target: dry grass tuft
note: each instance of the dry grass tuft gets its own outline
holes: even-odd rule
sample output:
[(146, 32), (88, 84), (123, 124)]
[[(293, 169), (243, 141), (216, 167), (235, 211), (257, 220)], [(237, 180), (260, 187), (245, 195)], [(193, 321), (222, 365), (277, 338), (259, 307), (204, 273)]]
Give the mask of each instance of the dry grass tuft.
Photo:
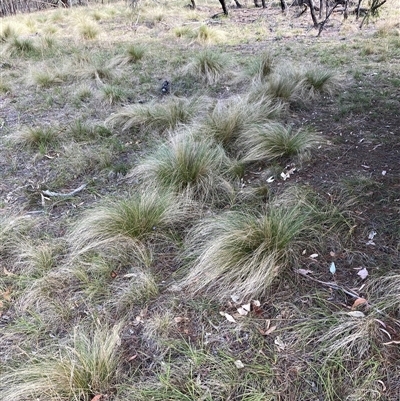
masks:
[(192, 99), (170, 98), (163, 103), (153, 102), (146, 104), (140, 104), (123, 107), (123, 109), (107, 118), (105, 122), (107, 126), (120, 128), (124, 131), (135, 130), (142, 130), (148, 132), (156, 131), (163, 132), (167, 130), (176, 128), (180, 124), (187, 124), (194, 118), (201, 107), (205, 99)]
[(22, 401), (28, 399), (25, 397), (48, 398), (62, 400), (72, 399), (76, 400), (89, 401), (97, 394), (107, 394), (116, 383), (117, 373), (121, 357), (118, 351), (120, 340), (121, 323), (111, 328), (99, 326), (90, 331), (77, 327), (72, 337), (68, 342), (56, 349), (43, 350), (42, 355), (29, 360), (14, 371), (3, 375), (0, 386), (3, 401)]
[(216, 201), (221, 198), (227, 197), (233, 190), (230, 184), (226, 181), (227, 173), (230, 163), (223, 149), (212, 141), (198, 138), (191, 133), (174, 135), (168, 142), (159, 146), (155, 152), (151, 154), (132, 170), (131, 175), (139, 180), (148, 187), (164, 188), (177, 192), (189, 194), (199, 201)]
[(207, 115), (199, 129), (202, 134), (212, 138), (222, 145), (228, 150), (237, 150), (237, 141), (241, 135), (245, 137), (255, 129), (275, 118), (279, 117), (283, 111), (282, 103), (273, 101), (271, 98), (263, 96), (257, 99), (253, 99), (248, 96), (240, 97), (238, 96), (229, 98), (225, 100), (217, 102), (211, 112)]
[(148, 190), (143, 193), (138, 192), (126, 199), (106, 201), (100, 205), (86, 212), (73, 229), (69, 236), (69, 241), (72, 247), (74, 255), (79, 255), (92, 250), (102, 251), (106, 249), (113, 250), (117, 255), (124, 244), (133, 249), (139, 260), (146, 254), (146, 243), (150, 241), (163, 240), (174, 227), (186, 224), (192, 213), (192, 205), (188, 200), (182, 197), (177, 197), (168, 192), (164, 193)]
[(293, 204), (268, 205), (261, 214), (245, 210), (223, 213), (218, 216), (201, 221), (188, 235), (186, 244), (187, 250), (185, 255), (189, 261), (189, 271), (187, 277), (183, 279), (182, 285), (188, 288), (192, 293), (205, 292), (218, 299), (228, 299), (233, 294), (243, 300), (256, 299), (266, 293), (271, 285), (274, 279), (285, 274), (296, 258), (296, 253), (304, 243), (306, 236), (311, 233), (313, 229), (309, 211), (300, 203)]
[(295, 157), (300, 161), (309, 157), (311, 152), (316, 149), (321, 143), (324, 138), (308, 129), (300, 129), (296, 130), (292, 127), (283, 125), (279, 123), (273, 123), (271, 122), (251, 132), (250, 135), (242, 134), (238, 141), (243, 151), (243, 162), (266, 161), (270, 162), (279, 159), (286, 159)]
[(190, 75), (197, 77), (208, 85), (213, 85), (220, 81), (226, 72), (229, 71), (230, 65), (230, 60), (223, 54), (213, 51), (209, 50), (205, 50), (196, 54), (192, 62), (191, 62), (184, 68), (183, 72)]

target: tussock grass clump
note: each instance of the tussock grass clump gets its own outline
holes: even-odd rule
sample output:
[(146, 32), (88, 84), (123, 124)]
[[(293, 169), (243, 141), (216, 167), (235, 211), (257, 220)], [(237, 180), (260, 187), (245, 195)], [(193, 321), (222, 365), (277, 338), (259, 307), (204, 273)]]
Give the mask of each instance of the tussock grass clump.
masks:
[(310, 98), (314, 98), (319, 94), (323, 94), (325, 93), (331, 95), (340, 87), (338, 76), (336, 72), (329, 70), (323, 67), (311, 67), (309, 68), (305, 68), (302, 73), (305, 79), (304, 83), (305, 89), (308, 93)]
[(81, 23), (80, 23), (77, 29), (81, 38), (85, 40), (93, 40), (98, 36), (100, 32), (98, 24), (92, 21), (85, 21)]
[(17, 33), (16, 31), (11, 25), (7, 24), (8, 25), (2, 25), (0, 32), (0, 41), (4, 42), (12, 38), (17, 37)]
[(194, 39), (203, 44), (208, 44), (217, 43), (221, 41), (225, 36), (224, 32), (208, 26), (206, 25), (202, 25), (196, 30), (191, 32), (193, 33)]
[(259, 57), (254, 61), (252, 61), (246, 72), (246, 75), (254, 79), (259, 82), (265, 82), (274, 70), (276, 62), (274, 57), (270, 52), (265, 52)]
[(82, 85), (78, 87), (74, 95), (76, 101), (82, 102), (86, 102), (90, 100), (93, 96), (94, 95), (93, 90), (90, 86), (86, 85)]
[(41, 151), (45, 149), (49, 146), (55, 146), (59, 141), (59, 130), (51, 127), (25, 127), (20, 130), (14, 133), (9, 135), (7, 138), (11, 144), (16, 145), (20, 145), (27, 148)]
[(97, 136), (95, 131), (93, 127), (87, 123), (83, 122), (81, 119), (77, 119), (67, 127), (66, 132), (66, 136), (71, 137), (76, 141), (87, 141), (91, 140), (96, 139)]
[(84, 144), (71, 143), (63, 147), (63, 152), (65, 159), (67, 162), (64, 168), (64, 172), (70, 172), (71, 176), (76, 177), (82, 174), (89, 174), (94, 172), (92, 171), (100, 171), (109, 167), (112, 162), (112, 150), (102, 145), (92, 146), (88, 146)]
[(369, 296), (369, 299), (374, 300), (374, 304), (376, 304), (379, 310), (393, 314), (398, 320), (400, 317), (400, 274), (389, 274), (385, 276), (378, 277), (368, 283), (367, 284), (365, 290)]
[(39, 51), (33, 40), (30, 38), (23, 38), (16, 36), (11, 36), (8, 40), (4, 51), (12, 56), (21, 56), (32, 57), (38, 55)]
[(78, 75), (80, 75), (83, 79), (87, 79), (87, 78), (95, 80), (99, 86), (103, 86), (105, 81), (111, 81), (114, 77), (114, 73), (110, 67), (106, 66), (102, 66), (94, 64), (88, 64), (78, 71)]
[(107, 118), (105, 122), (107, 126), (118, 127), (123, 131), (136, 130), (145, 130), (149, 132), (153, 131), (162, 132), (170, 129), (174, 129), (178, 124), (189, 123), (197, 113), (204, 99), (188, 99), (172, 98), (162, 103), (151, 102), (148, 104), (139, 104), (127, 106), (116, 113)]
[(214, 139), (225, 147), (230, 150), (235, 147), (237, 139), (242, 135), (245, 136), (252, 130), (269, 121), (278, 117), (282, 113), (283, 107), (281, 103), (275, 102), (270, 98), (266, 97), (262, 97), (254, 101), (247, 96), (243, 97), (234, 97), (217, 103), (213, 109), (206, 117), (199, 131)]
[(324, 332), (317, 342), (323, 347), (322, 351), (326, 354), (327, 359), (331, 358), (336, 355), (341, 355), (345, 354), (361, 358), (376, 351), (382, 343), (387, 339), (381, 329), (385, 327), (376, 320), (378, 316), (373, 313), (371, 315), (363, 317), (352, 317), (345, 314), (336, 316), (332, 319), (325, 319), (324, 323)]
[(159, 292), (159, 288), (152, 273), (144, 270), (140, 271), (139, 270), (132, 274), (132, 277), (126, 280), (122, 283), (115, 284), (113, 290), (113, 296), (111, 300), (112, 308), (113, 308), (120, 313), (125, 313), (139, 304), (144, 304), (151, 299), (157, 296)]
[(5, 215), (0, 215), (0, 255), (4, 255), (4, 253), (8, 252), (13, 249), (14, 245), (20, 242), (23, 235), (33, 224), (33, 222), (31, 219), (24, 217), (9, 216)]
[(127, 46), (124, 52), (124, 54), (120, 55), (118, 55), (112, 59), (110, 63), (110, 67), (122, 66), (130, 64), (135, 64), (142, 60), (146, 52), (145, 47), (138, 45), (137, 45), (132, 44)]
[(23, 267), (24, 273), (28, 272), (32, 272), (33, 274), (41, 276), (50, 270), (54, 266), (56, 261), (57, 247), (53, 244), (42, 241), (34, 242), (30, 240), (26, 240), (19, 244), (18, 255), (19, 262)]
[(10, 93), (12, 89), (10, 84), (2, 77), (0, 77), (0, 93), (7, 94), (5, 93)]
[(193, 37), (194, 34), (193, 33), (192, 29), (188, 26), (182, 26), (174, 28), (174, 32), (175, 36), (179, 38), (186, 37)]
[(223, 149), (212, 141), (197, 138), (191, 134), (173, 136), (167, 143), (161, 145), (154, 153), (150, 155), (132, 171), (131, 175), (137, 177), (147, 186), (152, 185), (155, 187), (160, 187), (170, 189), (177, 192), (184, 192), (189, 191), (196, 199), (203, 200), (214, 200), (232, 191), (231, 187), (224, 177), (226, 177), (229, 164), (229, 159), (227, 158)]
[(118, 86), (114, 85), (103, 85), (101, 89), (102, 95), (105, 101), (107, 101), (110, 105), (118, 103), (123, 101), (126, 97), (126, 93), (124, 89)]
[(82, 218), (73, 229), (69, 236), (69, 241), (73, 249), (73, 254), (78, 255), (93, 250), (114, 249), (118, 255), (124, 244), (133, 249), (140, 260), (146, 253), (144, 244), (152, 239), (165, 240), (168, 231), (182, 224), (186, 224), (192, 213), (191, 203), (185, 198), (176, 196), (168, 192), (163, 193), (149, 190), (143, 193), (135, 193), (130, 198), (118, 200), (110, 200), (86, 212)]
[(208, 50), (200, 52), (195, 55), (193, 61), (188, 64), (184, 69), (184, 73), (190, 74), (199, 78), (204, 82), (209, 85), (214, 84), (221, 80), (222, 76), (229, 68), (230, 61), (228, 59), (224, 54), (218, 53), (214, 51)]
[(304, 78), (297, 72), (288, 70), (281, 73), (272, 73), (265, 85), (265, 90), (268, 95), (281, 100), (289, 103), (301, 100), (303, 100)]
[(63, 74), (56, 69), (55, 67), (51, 68), (47, 67), (43, 68), (31, 69), (29, 72), (27, 78), (27, 84), (31, 86), (35, 86), (43, 88), (49, 88), (54, 85), (60, 84), (63, 82), (64, 78)]
[(120, 340), (121, 323), (111, 328), (99, 326), (90, 331), (78, 327), (69, 342), (56, 349), (42, 350), (42, 355), (25, 362), (24, 366), (2, 376), (0, 387), (3, 401), (25, 401), (27, 396), (31, 397), (64, 400), (72, 399), (86, 401), (90, 401), (95, 394), (107, 394), (116, 382), (121, 357), (118, 351)]
[(271, 285), (274, 279), (284, 274), (293, 264), (296, 259), (296, 253), (304, 243), (305, 236), (313, 231), (313, 224), (310, 212), (299, 202), (292, 204), (292, 200), (287, 204), (272, 204), (266, 207), (262, 213), (244, 210), (224, 213), (220, 215), (203, 221), (194, 227), (187, 237), (187, 250), (185, 255), (189, 258), (189, 272), (182, 282), (183, 286), (188, 288), (192, 293), (205, 292), (219, 299), (228, 298), (232, 295), (236, 295), (241, 299), (257, 299), (265, 293)]
[(312, 150), (318, 147), (322, 140), (321, 136), (307, 129), (299, 129), (295, 130), (292, 126), (285, 126), (277, 122), (273, 123), (272, 122), (254, 131), (249, 135), (241, 135), (239, 142), (244, 151), (243, 162), (266, 161), (273, 161), (277, 159), (286, 159), (295, 157), (301, 160), (308, 158)]

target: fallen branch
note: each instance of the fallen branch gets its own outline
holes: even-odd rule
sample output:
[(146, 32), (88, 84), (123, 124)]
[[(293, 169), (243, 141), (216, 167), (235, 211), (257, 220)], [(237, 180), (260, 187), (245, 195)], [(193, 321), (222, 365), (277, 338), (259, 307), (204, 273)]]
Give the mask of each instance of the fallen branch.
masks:
[(54, 192), (47, 190), (42, 191), (42, 195), (44, 195), (50, 197), (71, 197), (75, 195), (84, 189), (87, 185), (88, 184), (84, 184), (72, 191), (67, 193)]

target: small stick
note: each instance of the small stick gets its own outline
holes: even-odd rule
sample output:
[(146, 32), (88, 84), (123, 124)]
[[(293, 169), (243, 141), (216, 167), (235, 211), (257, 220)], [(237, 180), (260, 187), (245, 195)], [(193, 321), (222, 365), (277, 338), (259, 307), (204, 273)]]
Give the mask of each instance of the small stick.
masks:
[(88, 184), (84, 184), (72, 191), (67, 193), (64, 193), (54, 192), (47, 190), (42, 191), (42, 195), (44, 195), (50, 197), (69, 197), (73, 196), (84, 189), (87, 185)]

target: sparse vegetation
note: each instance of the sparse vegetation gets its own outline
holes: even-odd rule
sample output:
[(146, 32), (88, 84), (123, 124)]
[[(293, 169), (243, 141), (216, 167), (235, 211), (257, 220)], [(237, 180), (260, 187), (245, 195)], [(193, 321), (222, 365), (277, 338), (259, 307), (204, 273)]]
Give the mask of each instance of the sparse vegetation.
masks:
[[(1, 17), (0, 38), (0, 392), (2, 401), (146, 401), (150, 400), (315, 401), (398, 401), (400, 389), (400, 310), (399, 101), (399, 0), (382, 5), (382, 22), (357, 27), (364, 21), (348, 10), (346, 22), (338, 14), (316, 30), (310, 22), (310, 9), (302, 16), (294, 4), (283, 15), (278, 1), (269, 3), (267, 13), (251, 6), (230, 10), (229, 16), (209, 17), (220, 11), (218, 1), (189, 10), (180, 2), (131, 2), (93, 0), (81, 7), (62, 7)], [(44, 4), (25, 1), (13, 2), (33, 9)], [(317, 22), (323, 22), (327, 12), (323, 11)], [(322, 39), (314, 40), (322, 27)]]

